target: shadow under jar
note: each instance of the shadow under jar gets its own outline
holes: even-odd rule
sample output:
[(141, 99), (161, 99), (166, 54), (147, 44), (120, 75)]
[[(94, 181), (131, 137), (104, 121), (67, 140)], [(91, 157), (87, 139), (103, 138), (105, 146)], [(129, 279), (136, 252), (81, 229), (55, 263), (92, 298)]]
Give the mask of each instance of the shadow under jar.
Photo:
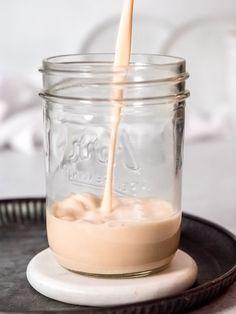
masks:
[[(129, 68), (113, 68), (114, 55), (104, 54), (92, 54), (90, 55), (78, 55), (58, 56), (45, 59), (41, 70), (43, 74), (43, 86), (45, 137), (47, 195), (47, 233), (49, 245), (58, 262), (67, 269), (88, 275), (121, 277), (144, 276), (162, 269), (170, 263), (178, 247), (181, 223), (181, 177), (185, 100), (189, 93), (185, 89), (185, 81), (188, 76), (185, 70), (185, 61), (180, 58), (156, 55), (132, 55)], [(115, 161), (113, 165), (112, 200), (111, 208), (105, 214), (101, 208), (106, 180), (112, 127), (114, 132), (115, 109), (118, 104), (121, 106), (115, 150)], [(116, 81), (117, 77), (124, 77)]]

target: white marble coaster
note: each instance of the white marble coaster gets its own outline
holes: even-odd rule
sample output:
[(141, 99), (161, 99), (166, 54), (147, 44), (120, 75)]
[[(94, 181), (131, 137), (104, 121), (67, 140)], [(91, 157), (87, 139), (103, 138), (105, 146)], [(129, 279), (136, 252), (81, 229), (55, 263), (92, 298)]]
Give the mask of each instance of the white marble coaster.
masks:
[(52, 299), (75, 305), (102, 306), (109, 306), (133, 303), (170, 296), (174, 295), (183, 291), (191, 286), (195, 282), (197, 275), (197, 266), (195, 262), (189, 255), (179, 249), (168, 268), (161, 272), (154, 275), (140, 278), (124, 279), (107, 279), (84, 276), (66, 270), (57, 263), (50, 249), (46, 249), (35, 256), (28, 265), (27, 270), (27, 279), (32, 287), (42, 294)]

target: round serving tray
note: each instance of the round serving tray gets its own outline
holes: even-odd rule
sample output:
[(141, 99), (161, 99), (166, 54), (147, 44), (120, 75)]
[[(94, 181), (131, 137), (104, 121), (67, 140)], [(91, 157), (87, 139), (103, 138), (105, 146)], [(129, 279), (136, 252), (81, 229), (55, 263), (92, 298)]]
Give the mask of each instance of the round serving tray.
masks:
[(49, 299), (41, 295), (31, 288), (26, 278), (26, 267), (31, 258), (38, 252), (47, 247), (46, 233), (45, 228), (45, 199), (17, 199), (15, 200), (4, 200), (0, 201), (0, 312), (20, 313), (25, 312), (43, 313), (48, 312), (54, 313), (71, 312), (88, 313), (92, 314), (99, 313), (111, 314), (136, 313), (140, 313), (144, 314), (151, 313), (182, 313), (200, 306), (207, 303), (224, 292), (236, 279), (236, 239), (233, 235), (223, 228), (206, 220), (186, 214), (183, 215), (182, 232), (180, 248), (192, 256), (198, 264), (199, 270), (197, 281), (193, 287), (180, 294), (172, 297), (134, 304), (105, 308), (95, 308), (69, 305)]

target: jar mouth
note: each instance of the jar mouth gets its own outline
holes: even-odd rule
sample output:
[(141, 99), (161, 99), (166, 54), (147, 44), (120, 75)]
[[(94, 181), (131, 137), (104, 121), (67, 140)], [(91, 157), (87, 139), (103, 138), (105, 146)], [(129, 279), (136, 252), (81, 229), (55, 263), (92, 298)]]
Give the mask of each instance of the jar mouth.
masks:
[[(77, 54), (59, 55), (50, 57), (43, 59), (43, 66), (38, 70), (41, 72), (53, 72), (82, 73), (86, 72), (99, 73), (103, 74), (116, 72), (117, 73), (126, 71), (127, 67), (122, 66), (116, 67), (113, 66), (113, 62), (115, 55), (111, 53), (89, 53), (87, 54)], [(169, 67), (180, 68), (185, 70), (185, 59), (180, 57), (164, 55), (154, 54), (131, 54), (131, 58), (129, 66), (129, 69), (141, 70), (146, 69), (164, 67)]]
[[(165, 55), (145, 54), (132, 54), (129, 67), (114, 67), (113, 62), (115, 54), (101, 54), (93, 53), (91, 54), (84, 54), (62, 55), (50, 57), (43, 60), (42, 68), (40, 70), (43, 74), (44, 90), (40, 95), (44, 98), (50, 99), (56, 102), (59, 98), (65, 101), (84, 101), (103, 102), (112, 100), (126, 102), (145, 102), (157, 100), (159, 102), (163, 100), (180, 101), (185, 99), (190, 94), (185, 89), (185, 81), (189, 76), (186, 70), (186, 63), (183, 58)], [(114, 90), (122, 90), (122, 98), (117, 98), (114, 97)]]

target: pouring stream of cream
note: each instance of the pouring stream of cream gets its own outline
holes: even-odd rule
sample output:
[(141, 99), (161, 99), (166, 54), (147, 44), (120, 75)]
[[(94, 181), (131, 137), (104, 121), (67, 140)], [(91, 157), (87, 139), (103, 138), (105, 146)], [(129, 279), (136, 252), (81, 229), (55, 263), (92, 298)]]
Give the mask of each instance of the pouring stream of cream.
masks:
[(117, 140), (118, 136), (118, 132), (121, 116), (121, 112), (124, 104), (123, 101), (123, 87), (122, 85), (125, 81), (127, 71), (130, 60), (131, 49), (132, 41), (132, 30), (133, 14), (134, 0), (125, 0), (125, 1), (120, 21), (119, 29), (117, 38), (115, 55), (114, 66), (115, 71), (120, 69), (124, 71), (121, 75), (119, 71), (114, 78), (114, 84), (116, 84), (113, 98), (114, 108), (112, 116), (112, 123), (111, 134), (108, 157), (108, 161), (105, 186), (101, 207), (101, 213), (105, 215), (109, 214), (112, 209), (112, 189), (114, 173), (115, 156)]

